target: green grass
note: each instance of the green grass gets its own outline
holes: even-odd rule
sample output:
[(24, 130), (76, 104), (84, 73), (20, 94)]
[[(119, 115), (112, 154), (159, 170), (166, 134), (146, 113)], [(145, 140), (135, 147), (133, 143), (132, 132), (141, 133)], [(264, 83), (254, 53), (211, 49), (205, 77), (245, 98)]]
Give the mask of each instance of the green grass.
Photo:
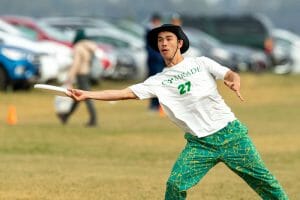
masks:
[[(85, 128), (84, 124), (87, 120), (87, 112), (83, 103), (65, 127), (61, 125), (55, 115), (53, 105), (53, 96), (37, 91), (29, 91), (0, 93), (0, 200), (7, 200), (83, 200), (116, 200), (155, 200), (163, 199), (166, 181), (173, 163), (185, 144), (182, 132), (166, 118), (147, 112), (148, 101), (121, 101), (117, 103), (101, 102), (96, 102), (99, 118), (100, 126), (96, 128)], [(300, 199), (299, 189), (300, 171), (300, 117), (299, 113), (300, 101), (300, 76), (279, 76), (268, 74), (255, 75), (249, 74), (242, 74), (242, 94), (247, 102), (241, 103), (235, 95), (220, 82), (220, 91), (239, 119), (248, 125), (250, 134), (268, 167), (276, 176), (285, 189), (291, 199)], [(200, 183), (188, 192), (188, 199), (203, 199), (207, 200), (222, 199), (260, 199), (257, 195), (237, 176), (221, 163), (208, 173)], [(17, 125), (11, 126), (6, 124), (7, 109), (9, 105), (14, 105), (17, 111), (18, 121)], [(98, 89), (122, 88), (132, 82), (117, 82), (105, 81)]]

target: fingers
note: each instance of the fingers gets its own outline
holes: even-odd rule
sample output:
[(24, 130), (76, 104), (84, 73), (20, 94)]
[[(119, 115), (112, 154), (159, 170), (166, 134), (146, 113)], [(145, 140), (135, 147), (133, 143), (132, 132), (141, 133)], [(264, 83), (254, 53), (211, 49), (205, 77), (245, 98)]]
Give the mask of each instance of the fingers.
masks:
[(235, 84), (233, 82), (225, 81), (224, 80), (224, 84), (231, 89), (235, 91), (236, 91), (235, 88)]
[(224, 84), (232, 90), (234, 91), (241, 101), (244, 101), (244, 99), (241, 94), (239, 90), (240, 86), (233, 83), (234, 82), (224, 81)]
[(68, 96), (72, 98), (73, 98), (74, 93), (74, 89), (68, 88), (66, 93), (67, 95)]
[(230, 88), (230, 82), (229, 82), (225, 80), (224, 83), (226, 86)]
[(70, 97), (71, 97), (72, 93), (71, 89), (68, 88), (66, 92), (66, 95)]
[(83, 94), (81, 90), (75, 89), (73, 89), (69, 88), (66, 94), (70, 97), (77, 101), (85, 100), (84, 99)]
[(243, 101), (244, 101), (244, 99), (240, 93), (239, 89), (238, 91), (237, 89), (236, 93), (240, 100)]

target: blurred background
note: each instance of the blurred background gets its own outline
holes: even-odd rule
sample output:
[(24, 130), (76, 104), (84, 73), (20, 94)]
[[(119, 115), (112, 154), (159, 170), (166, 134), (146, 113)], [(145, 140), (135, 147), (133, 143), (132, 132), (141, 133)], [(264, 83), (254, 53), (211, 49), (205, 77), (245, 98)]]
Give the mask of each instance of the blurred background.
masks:
[(104, 1), (88, 0), (84, 2), (76, 0), (59, 1), (55, 0), (43, 0), (33, 3), (27, 0), (2, 0), (0, 10), (0, 90), (30, 89), (34, 83), (51, 83), (62, 84), (66, 78), (66, 74), (72, 62), (72, 42), (74, 38), (75, 31), (80, 28), (86, 31), (88, 38), (96, 42), (101, 52), (91, 74), (91, 82), (96, 85), (104, 79), (123, 80), (144, 80), (147, 76), (146, 55), (144, 36), (150, 18), (153, 13), (159, 13), (163, 18), (163, 23), (170, 23), (171, 18), (175, 16), (180, 17), (183, 27), (191, 40), (191, 49), (187, 56), (192, 55), (210, 57), (236, 71), (247, 71), (256, 73), (269, 72), (280, 74), (300, 73), (300, 40), (298, 35), (300, 34), (299, 14), (300, 2), (296, 0), (274, 0), (266, 2), (255, 0), (180, 0), (152, 1), (130, 0), (110, 0)]
[(40, 0), (32, 5), (32, 1), (26, 0), (2, 0), (1, 3), (0, 13), (11, 14), (29, 15), (39, 17), (61, 15), (66, 15), (97, 16), (119, 18), (129, 18), (141, 21), (151, 13), (154, 11), (163, 12), (174, 12), (174, 11), (190, 15), (207, 15), (230, 14), (263, 13), (269, 17), (276, 23), (275, 25), (282, 28), (286, 28), (299, 33), (300, 31), (300, 26), (297, 20), (299, 17), (299, 12), (300, 2), (296, 0), (274, 0), (265, 2), (257, 0), (166, 0), (162, 1), (156, 0), (151, 1), (141, 0), (87, 0), (84, 2), (77, 0), (68, 0), (64, 1), (52, 0)]
[[(98, 55), (93, 59), (90, 81), (94, 89), (120, 89), (145, 79), (148, 75), (147, 58), (144, 35), (153, 13), (160, 13), (164, 23), (170, 23), (175, 16), (180, 18), (183, 28), (190, 40), (190, 50), (183, 56), (207, 56), (240, 73), (242, 80), (242, 93), (247, 102), (241, 103), (235, 95), (220, 82), (220, 93), (240, 119), (248, 125), (251, 135), (267, 165), (280, 181), (291, 199), (300, 199), (300, 172), (300, 125), (299, 105), (300, 93), (299, 87), (300, 59), (300, 0), (294, 0), (162, 0), (43, 0), (1, 0), (0, 5), (0, 192), (0, 199), (12, 200), (21, 199), (39, 200), (44, 199), (100, 200), (115, 199), (121, 200), (160, 199), (164, 196), (165, 182), (176, 157), (185, 144), (181, 131), (163, 115), (148, 112), (148, 101), (97, 102), (95, 106), (99, 115), (100, 127), (87, 129), (83, 124), (88, 116), (84, 106), (80, 107), (74, 117), (67, 124), (62, 125), (57, 117), (56, 96), (32, 89), (34, 83), (49, 83), (63, 86), (73, 60), (73, 42), (76, 30), (83, 29), (89, 39), (97, 43)], [(225, 165), (220, 164), (197, 186), (189, 194), (189, 199), (257, 199), (258, 197), (239, 177), (229, 171)]]

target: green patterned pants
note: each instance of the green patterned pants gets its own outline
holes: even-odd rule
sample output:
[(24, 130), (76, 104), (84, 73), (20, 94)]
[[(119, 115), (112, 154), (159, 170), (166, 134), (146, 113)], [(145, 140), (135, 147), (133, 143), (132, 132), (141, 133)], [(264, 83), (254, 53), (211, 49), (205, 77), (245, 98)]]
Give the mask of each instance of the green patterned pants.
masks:
[(212, 135), (201, 138), (196, 137), (188, 133), (185, 134), (187, 144), (175, 163), (167, 183), (167, 187), (165, 195), (165, 200), (184, 200), (186, 197), (187, 190), (197, 184), (207, 172), (219, 162), (224, 162), (229, 168), (243, 179), (252, 188), (260, 195), (262, 199), (286, 200), (289, 199), (274, 176), (268, 171), (255, 147), (247, 134), (248, 130), (244, 125), (237, 120), (235, 120), (219, 131)]

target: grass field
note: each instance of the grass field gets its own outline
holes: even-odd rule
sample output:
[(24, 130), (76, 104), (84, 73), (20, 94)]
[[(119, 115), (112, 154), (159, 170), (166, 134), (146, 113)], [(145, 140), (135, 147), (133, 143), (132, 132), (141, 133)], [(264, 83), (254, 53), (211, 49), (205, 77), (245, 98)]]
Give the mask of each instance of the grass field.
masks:
[[(163, 199), (166, 181), (173, 163), (185, 144), (182, 132), (166, 118), (147, 112), (147, 101), (122, 101), (117, 103), (101, 102), (96, 102), (100, 124), (98, 128), (88, 128), (84, 127), (87, 117), (87, 112), (83, 103), (66, 126), (61, 125), (55, 115), (53, 105), (53, 96), (33, 90), (28, 92), (16, 92), (0, 93), (0, 200), (136, 200), (156, 200)], [(285, 189), (291, 199), (300, 199), (300, 114), (300, 76), (279, 76), (268, 74), (255, 75), (249, 74), (242, 74), (242, 93), (247, 102), (241, 103), (236, 96), (221, 83), (219, 88), (225, 99), (240, 120), (248, 125), (250, 134), (268, 167), (276, 176)], [(201, 199), (208, 200), (223, 199), (233, 200), (238, 199), (251, 200), (260, 198), (239, 178), (221, 163), (208, 173), (200, 183), (188, 192), (188, 199)], [(12, 127), (6, 124), (7, 109), (9, 105), (14, 105), (17, 111), (18, 123)], [(126, 83), (106, 81), (97, 89), (123, 88), (131, 82)]]

